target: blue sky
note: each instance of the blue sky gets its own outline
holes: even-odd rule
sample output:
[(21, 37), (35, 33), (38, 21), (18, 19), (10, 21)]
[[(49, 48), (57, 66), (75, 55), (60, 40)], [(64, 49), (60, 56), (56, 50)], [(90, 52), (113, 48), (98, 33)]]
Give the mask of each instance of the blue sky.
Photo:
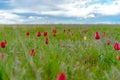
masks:
[(59, 23), (66, 24), (101, 24), (99, 23), (108, 24), (120, 24), (120, 0), (0, 0), (0, 24), (49, 24), (61, 24)]

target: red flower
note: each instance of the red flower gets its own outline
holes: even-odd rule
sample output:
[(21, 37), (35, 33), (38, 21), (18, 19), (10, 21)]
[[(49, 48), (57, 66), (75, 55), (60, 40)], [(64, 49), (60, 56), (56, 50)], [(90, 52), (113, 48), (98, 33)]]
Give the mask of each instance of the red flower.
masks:
[(41, 32), (38, 32), (37, 35), (39, 38), (41, 36)]
[(107, 40), (107, 45), (110, 45), (110, 40)]
[(56, 33), (53, 33), (53, 37), (56, 37)]
[(100, 39), (100, 35), (99, 32), (96, 32), (95, 35), (95, 39), (98, 39), (96, 40)]
[(47, 36), (48, 33), (46, 32), (44, 32), (44, 36)]
[(52, 29), (54, 30), (51, 32), (56, 33), (57, 32), (56, 29)]
[(120, 50), (120, 46), (118, 42), (115, 42), (114, 45), (114, 49), (116, 50)]
[(49, 41), (47, 37), (45, 42), (47, 45)]
[(3, 40), (0, 44), (1, 48), (5, 48), (6, 46), (6, 44)]
[(33, 49), (30, 51), (30, 55), (33, 56), (35, 55), (35, 49)]
[(66, 74), (63, 72), (59, 74), (57, 78), (57, 80), (68, 80), (66, 78)]
[(29, 36), (30, 34), (30, 32), (26, 32), (26, 35)]

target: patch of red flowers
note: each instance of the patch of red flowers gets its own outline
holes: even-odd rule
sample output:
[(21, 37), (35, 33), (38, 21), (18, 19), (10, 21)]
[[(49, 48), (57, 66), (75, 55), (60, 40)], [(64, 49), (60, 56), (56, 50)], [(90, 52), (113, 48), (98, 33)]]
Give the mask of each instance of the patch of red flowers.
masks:
[(116, 50), (120, 50), (120, 46), (118, 42), (115, 42), (114, 45), (114, 49)]
[(98, 40), (100, 39), (100, 35), (99, 32), (96, 32), (95, 35), (95, 39)]
[(41, 36), (41, 32), (38, 32), (37, 35), (39, 38)]
[(35, 49), (33, 49), (30, 51), (30, 55), (33, 56), (35, 55)]
[(58, 75), (57, 80), (67, 80), (66, 75), (64, 72), (62, 72)]

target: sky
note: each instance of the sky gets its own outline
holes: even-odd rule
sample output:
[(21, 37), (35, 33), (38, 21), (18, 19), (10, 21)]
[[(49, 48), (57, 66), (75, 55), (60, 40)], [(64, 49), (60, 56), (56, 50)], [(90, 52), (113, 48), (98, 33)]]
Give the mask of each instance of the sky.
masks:
[(0, 0), (0, 24), (120, 24), (120, 0)]

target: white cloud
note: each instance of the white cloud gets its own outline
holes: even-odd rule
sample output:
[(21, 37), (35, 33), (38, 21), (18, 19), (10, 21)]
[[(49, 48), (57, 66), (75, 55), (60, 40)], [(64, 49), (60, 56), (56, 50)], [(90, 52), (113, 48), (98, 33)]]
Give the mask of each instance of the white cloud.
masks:
[[(9, 11), (1, 10), (0, 11), (0, 24), (17, 24), (15, 23), (24, 24), (31, 23), (29, 24), (38, 23), (45, 23), (43, 22), (44, 18), (39, 16), (30, 16), (28, 17), (20, 16)], [(45, 16), (45, 18), (46, 18), (46, 17)]]
[(17, 15), (13, 14), (3, 11), (0, 11), (0, 17), (6, 19), (13, 19), (18, 18), (16, 19), (21, 18)]
[[(93, 18), (95, 17), (94, 13), (96, 13), (100, 15), (115, 15), (120, 14), (120, 0), (116, 0), (112, 2), (114, 3), (108, 4), (95, 3), (93, 2), (98, 2), (101, 0), (59, 0), (61, 1), (55, 0), (34, 0), (33, 2), (29, 0), (12, 0), (12, 6), (19, 8), (13, 10), (19, 13), (29, 12), (34, 13), (46, 15), (60, 16), (73, 17), (77, 17), (86, 18), (93, 17)], [(92, 17), (91, 15), (92, 13)]]
[(111, 4), (103, 4), (105, 5), (97, 4), (93, 5), (95, 9), (93, 12), (96, 13), (103, 15), (116, 15), (120, 14), (120, 0), (117, 0), (115, 1)]
[(19, 20), (20, 18), (21, 17), (15, 14), (13, 14), (3, 10), (0, 10), (0, 23), (3, 24), (7, 24), (12, 23), (12, 24), (16, 22), (16, 20)]
[(29, 16), (19, 15), (15, 13), (32, 13), (40, 15), (49, 15), (63, 17), (67, 17), (65, 18), (71, 17), (83, 19), (93, 18), (97, 18), (96, 14), (101, 16), (102, 15), (107, 16), (111, 16), (120, 15), (120, 0), (115, 0), (112, 2), (108, 4), (109, 3), (100, 3), (101, 0), (33, 0), (9, 0), (10, 3), (8, 4), (13, 8), (6, 10), (0, 10), (0, 23), (6, 23), (7, 21), (8, 25), (10, 23), (45, 23), (46, 20), (47, 22), (47, 18), (39, 16), (33, 15)]
[[(91, 6), (86, 8), (84, 7), (80, 8), (82, 7), (78, 8), (75, 8), (77, 7), (73, 4), (74, 5), (70, 4), (63, 4), (58, 6), (64, 10), (52, 11), (42, 11), (41, 14), (54, 15), (62, 16), (71, 17), (81, 17), (85, 18), (89, 16), (89, 18), (92, 12), (93, 12), (94, 8), (92, 7)], [(95, 17), (95, 16), (94, 15), (94, 17)]]

